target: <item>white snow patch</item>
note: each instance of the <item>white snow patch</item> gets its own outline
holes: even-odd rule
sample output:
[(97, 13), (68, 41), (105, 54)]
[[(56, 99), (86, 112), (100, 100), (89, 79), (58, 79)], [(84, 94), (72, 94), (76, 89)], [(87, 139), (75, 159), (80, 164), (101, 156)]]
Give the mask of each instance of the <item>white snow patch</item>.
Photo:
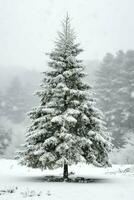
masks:
[(95, 182), (87, 183), (71, 183), (63, 182), (59, 183), (53, 182), (44, 182), (44, 176), (48, 175), (52, 175), (61, 176), (62, 174), (62, 169), (52, 170), (46, 170), (42, 171), (38, 169), (31, 169), (24, 166), (19, 166), (16, 161), (12, 160), (8, 160), (0, 159), (0, 200), (24, 200), (25, 198), (28, 200), (46, 200), (44, 199), (51, 200), (75, 200), (73, 199), (82, 200), (87, 200), (91, 199), (96, 200), (133, 200), (134, 194), (134, 166), (126, 165), (119, 166), (114, 164), (112, 168), (98, 168), (91, 165), (80, 164), (69, 167), (70, 172), (72, 177), (79, 176), (89, 177), (95, 179)]

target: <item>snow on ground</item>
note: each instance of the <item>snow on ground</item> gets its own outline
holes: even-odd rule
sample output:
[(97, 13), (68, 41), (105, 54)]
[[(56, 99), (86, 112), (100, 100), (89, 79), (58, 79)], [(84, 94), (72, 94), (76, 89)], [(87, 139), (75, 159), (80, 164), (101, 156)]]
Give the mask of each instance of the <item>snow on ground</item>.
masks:
[(17, 161), (13, 160), (9, 160), (1, 159), (0, 162), (0, 200), (25, 200), (23, 199), (30, 200), (63, 200), (134, 200), (134, 166), (125, 165), (123, 166), (115, 165), (111, 168), (96, 168), (90, 165), (78, 164), (80, 165), (70, 167), (69, 170), (75, 174), (71, 176), (81, 176), (88, 177), (92, 178), (93, 182), (89, 183), (76, 183), (60, 182), (56, 183), (52, 182), (44, 182), (44, 176), (49, 175), (62, 175), (62, 169), (58, 169), (53, 171), (47, 170), (42, 171), (37, 169), (33, 169), (27, 168), (23, 166), (23, 167), (17, 164)]

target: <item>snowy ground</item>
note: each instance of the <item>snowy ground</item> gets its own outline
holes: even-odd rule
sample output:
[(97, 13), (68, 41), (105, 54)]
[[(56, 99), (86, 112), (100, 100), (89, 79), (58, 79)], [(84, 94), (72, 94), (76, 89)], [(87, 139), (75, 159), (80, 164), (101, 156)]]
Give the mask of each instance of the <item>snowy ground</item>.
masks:
[(106, 169), (102, 168), (96, 168), (91, 166), (83, 165), (71, 166), (70, 171), (75, 173), (77, 176), (81, 176), (88, 177), (92, 178), (93, 182), (89, 183), (69, 183), (63, 182), (59, 183), (45, 182), (43, 177), (46, 175), (62, 175), (62, 168), (54, 171), (50, 171), (46, 170), (46, 171), (35, 170), (20, 166), (17, 163), (17, 161), (1, 159), (0, 162), (0, 200), (20, 200), (24, 199), (29, 200), (86, 200), (134, 200), (134, 173), (133, 166), (119, 166), (115, 165), (111, 168)]

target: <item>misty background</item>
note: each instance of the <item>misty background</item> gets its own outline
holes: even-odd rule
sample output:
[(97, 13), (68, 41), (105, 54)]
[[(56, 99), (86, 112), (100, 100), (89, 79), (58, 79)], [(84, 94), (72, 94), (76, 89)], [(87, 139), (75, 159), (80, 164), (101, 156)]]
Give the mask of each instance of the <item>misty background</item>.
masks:
[[(61, 21), (68, 11), (72, 19), (71, 23), (74, 29), (84, 51), (81, 56), (85, 65), (86, 70), (88, 74), (87, 81), (93, 86), (98, 98), (103, 101), (102, 97), (107, 96), (107, 94), (98, 92), (100, 88), (96, 85), (100, 85), (99, 79), (96, 75), (97, 71), (102, 70), (102, 74), (106, 73), (105, 80), (108, 84), (106, 84), (104, 90), (107, 91), (108, 87), (109, 82), (113, 80), (112, 74), (118, 74), (116, 81), (122, 74), (117, 72), (128, 68), (129, 64), (128, 60), (131, 60), (131, 66), (134, 66), (133, 58), (134, 54), (132, 53), (124, 53), (131, 49), (134, 49), (134, 25), (133, 21), (134, 15), (134, 0), (103, 0), (99, 1), (95, 0), (67, 0), (69, 1), (57, 0), (0, 0), (0, 114), (0, 131), (1, 135), (0, 138), (2, 142), (0, 148), (0, 155), (9, 158), (14, 158), (15, 153), (16, 151), (24, 141), (26, 129), (30, 119), (27, 116), (27, 112), (39, 103), (38, 98), (33, 94), (38, 89), (42, 79), (42, 75), (41, 72), (47, 70), (47, 62), (49, 58), (45, 54), (51, 51), (54, 46), (54, 42), (57, 36), (57, 32), (61, 27)], [(134, 149), (134, 141), (130, 144), (130, 134), (128, 137), (128, 131), (131, 132), (131, 137), (134, 140), (133, 132), (134, 128), (133, 126), (130, 131), (127, 129), (127, 136), (120, 145), (116, 145), (111, 156), (114, 162), (122, 162), (129, 163), (134, 162), (133, 158), (128, 158), (128, 154)], [(122, 123), (119, 126), (119, 122), (115, 121), (111, 131), (111, 124), (108, 123), (111, 118), (106, 118), (110, 131), (114, 132), (113, 136), (123, 135), (123, 139), (126, 132), (127, 123), (122, 134), (121, 131), (114, 131), (116, 126), (122, 127)], [(130, 78), (126, 78), (119, 87), (117, 84), (110, 87), (117, 88), (117, 92), (123, 85)], [(108, 101), (105, 101), (105, 105), (102, 106), (100, 101), (98, 104), (106, 116), (107, 117), (105, 107)], [(120, 119), (119, 112), (111, 115), (112, 117)], [(121, 57), (116, 53), (121, 49), (124, 55)], [(108, 67), (110, 66), (111, 71), (110, 72), (103, 68), (104, 65)], [(123, 96), (124, 101), (123, 108), (127, 105), (125, 102), (129, 101)], [(105, 57), (109, 51), (113, 57)], [(133, 71), (134, 67), (130, 70), (130, 74)], [(112, 109), (116, 108), (114, 103)], [(104, 57), (109, 59), (104, 61)], [(116, 101), (120, 101), (119, 97)], [(121, 58), (121, 65), (119, 62)], [(106, 79), (108, 73), (109, 77)], [(120, 143), (120, 136), (118, 138)]]

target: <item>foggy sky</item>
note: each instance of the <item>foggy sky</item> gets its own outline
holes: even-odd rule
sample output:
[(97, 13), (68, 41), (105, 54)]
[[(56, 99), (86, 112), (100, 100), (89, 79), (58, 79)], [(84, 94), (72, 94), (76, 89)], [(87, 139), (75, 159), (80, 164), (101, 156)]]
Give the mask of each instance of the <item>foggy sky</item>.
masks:
[(53, 47), (57, 32), (61, 28), (60, 23), (68, 11), (72, 19), (72, 23), (78, 36), (78, 39), (85, 51), (83, 54), (83, 59), (100, 59), (104, 56), (106, 52), (110, 52), (114, 53), (120, 49), (126, 50), (129, 49), (134, 49), (134, 0), (0, 0), (0, 66), (22, 66), (30, 68), (45, 68), (46, 57), (45, 53), (50, 51)]

